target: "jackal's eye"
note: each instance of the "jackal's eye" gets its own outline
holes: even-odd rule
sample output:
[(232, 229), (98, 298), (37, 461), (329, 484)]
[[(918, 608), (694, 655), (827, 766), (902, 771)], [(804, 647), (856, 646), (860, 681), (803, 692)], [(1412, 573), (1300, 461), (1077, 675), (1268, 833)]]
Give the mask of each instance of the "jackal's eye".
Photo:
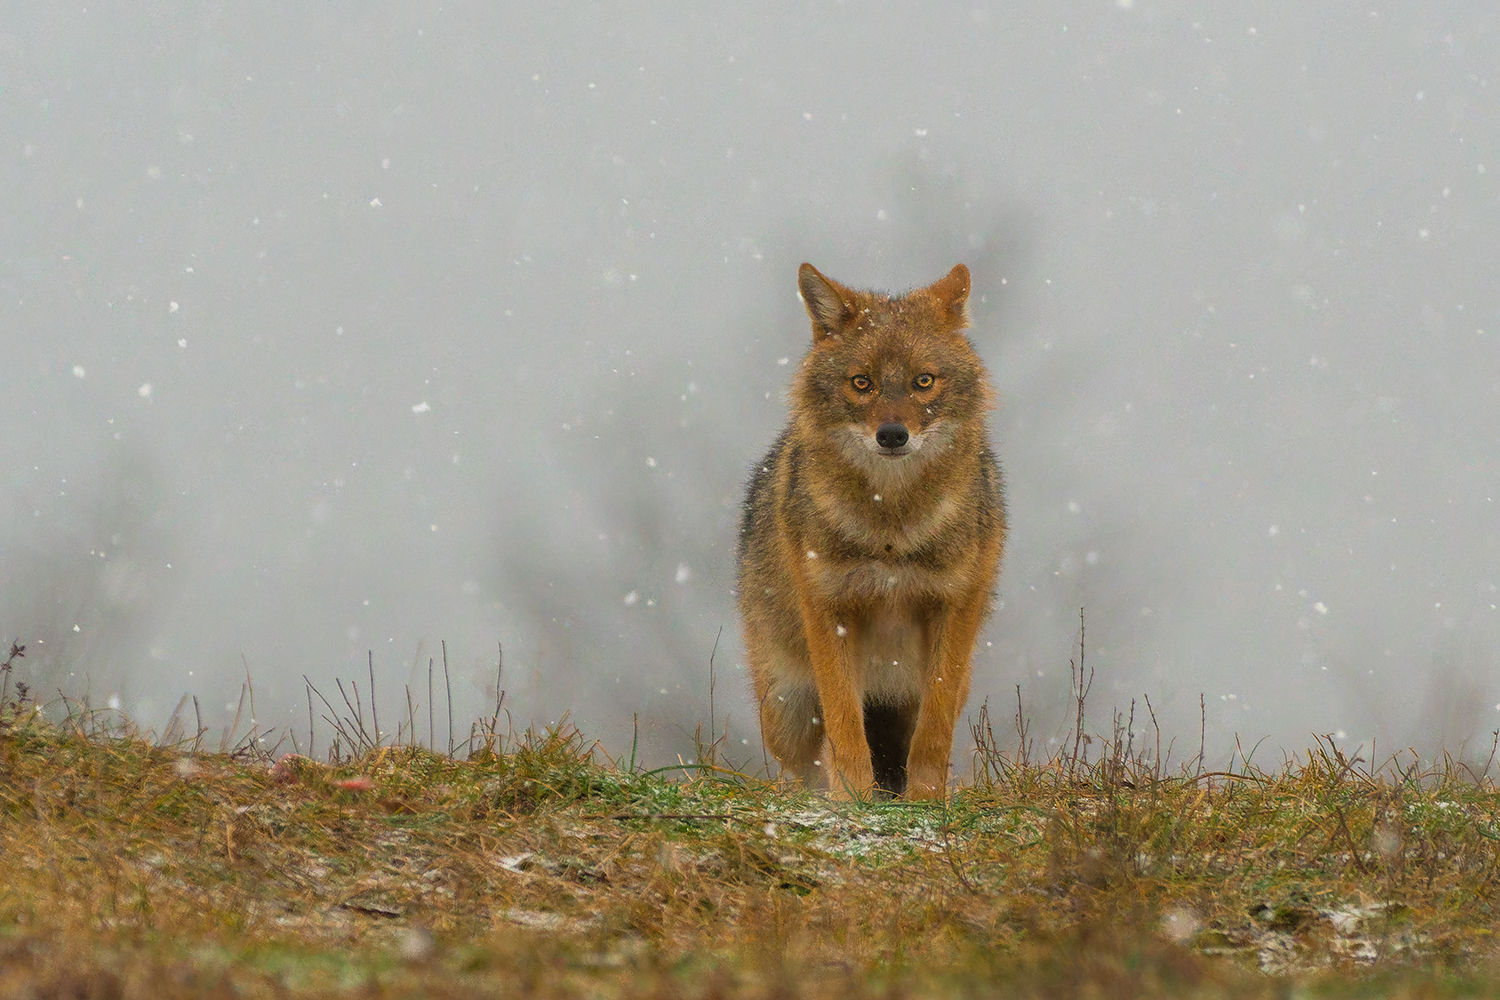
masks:
[(862, 375), (856, 375), (851, 378), (851, 383), (855, 390), (862, 393), (871, 390), (872, 383), (869, 377)]
[(925, 390), (929, 389), (933, 386), (935, 381), (934, 376), (928, 373), (924, 373), (917, 376), (913, 381), (913, 388), (920, 390)]

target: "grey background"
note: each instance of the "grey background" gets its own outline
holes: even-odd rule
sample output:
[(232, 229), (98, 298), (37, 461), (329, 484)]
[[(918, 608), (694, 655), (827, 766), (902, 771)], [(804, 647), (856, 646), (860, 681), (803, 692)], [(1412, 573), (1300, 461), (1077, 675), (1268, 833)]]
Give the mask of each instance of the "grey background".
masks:
[(1378, 748), (1487, 746), (1497, 712), (1496, 478), (1500, 466), (1495, 231), (1500, 215), (1500, 18), (1489, 4), (1132, 3), (671, 5), (549, 4), (94, 5), (10, 4), (0, 38), (0, 629), (32, 643), (26, 675), (160, 725), (187, 690), (222, 724), (248, 669), (263, 725), (306, 724), (302, 678), (362, 677), (372, 654), (389, 721), (408, 682), (424, 715), (427, 662), (447, 640), (460, 725), (492, 700), (497, 645), (504, 643), (507, 702), (518, 725), (571, 717), (615, 752), (628, 748), (635, 714), (649, 755), (674, 760), (709, 713), (708, 658), (721, 625), (714, 712), (746, 759), (760, 758), (730, 592), (734, 527), (743, 475), (784, 421), (784, 388), (809, 336), (794, 283), (802, 259), (849, 284), (897, 289), (928, 283), (962, 260), (975, 271), (973, 338), (1003, 396), (991, 430), (1008, 473), (1012, 529), (997, 611), (976, 655), (974, 698), (1008, 718), (1018, 683), (1043, 737), (1061, 735), (1079, 606), (1086, 607), (1095, 717), (1149, 694), (1168, 737), (1196, 752), (1201, 692), (1213, 754), (1269, 737), (1262, 764), (1324, 732)]

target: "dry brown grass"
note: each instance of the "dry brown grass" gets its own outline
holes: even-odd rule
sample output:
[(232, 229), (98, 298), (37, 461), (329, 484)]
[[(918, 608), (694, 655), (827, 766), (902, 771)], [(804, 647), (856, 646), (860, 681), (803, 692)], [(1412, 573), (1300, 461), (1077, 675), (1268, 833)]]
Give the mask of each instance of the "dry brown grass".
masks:
[(0, 715), (0, 997), (358, 996), (948, 996), (1101, 997), (1440, 996), (1494, 993), (1489, 961), (1500, 860), (1496, 789), (1453, 764), (1420, 774), (1396, 761), (1377, 771), (1326, 743), (1274, 772), (1168, 773), (1117, 724), (1114, 734), (1037, 762), (1023, 739), (1004, 750), (981, 715), (973, 777), (945, 805), (837, 804), (711, 765), (647, 774), (611, 761), (572, 729), (471, 743), (463, 759), (411, 745), (375, 747), (330, 764), (294, 758), (273, 772), (253, 737), (216, 752), (192, 752), (196, 740), (168, 747), (74, 704), (45, 714), (12, 696)]

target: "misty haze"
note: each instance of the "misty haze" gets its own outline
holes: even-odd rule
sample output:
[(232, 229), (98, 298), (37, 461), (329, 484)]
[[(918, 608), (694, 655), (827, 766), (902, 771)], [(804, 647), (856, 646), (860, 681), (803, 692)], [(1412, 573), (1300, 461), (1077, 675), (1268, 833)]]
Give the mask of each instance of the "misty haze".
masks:
[[(1083, 607), (1096, 719), (1147, 695), (1179, 760), (1197, 752), (1201, 693), (1211, 762), (1263, 739), (1261, 764), (1332, 733), (1348, 747), (1487, 750), (1500, 720), (1497, 493), (1500, 489), (1500, 325), (1495, 248), (1500, 212), (1500, 16), (1490, 4), (1239, 5), (1052, 1), (994, 5), (669, 7), (341, 4), (305, 10), (167, 5), (140, 19), (108, 6), (16, 5), (0, 28), (0, 631), (30, 646), (18, 675), (161, 727), (185, 692), (198, 695), (209, 725), (227, 724), (248, 671), (262, 726), (307, 728), (304, 674), (320, 687), (373, 669), (390, 719), (409, 684), (426, 734), (428, 664), (446, 640), (457, 725), (493, 708), (498, 650), (515, 726), (570, 719), (614, 752), (628, 752), (636, 719), (647, 756), (673, 761), (710, 717), (709, 659), (717, 641), (713, 711), (739, 762), (762, 763), (732, 592), (736, 521), (746, 473), (785, 422), (785, 389), (811, 335), (796, 289), (800, 261), (852, 286), (900, 291), (970, 266), (974, 341), (1001, 396), (990, 433), (1006, 473), (1011, 530), (994, 614), (977, 647), (970, 715), (988, 698), (997, 721), (1012, 715), (1018, 684), (1040, 739), (1062, 735)], [(962, 725), (954, 772), (968, 774)]]

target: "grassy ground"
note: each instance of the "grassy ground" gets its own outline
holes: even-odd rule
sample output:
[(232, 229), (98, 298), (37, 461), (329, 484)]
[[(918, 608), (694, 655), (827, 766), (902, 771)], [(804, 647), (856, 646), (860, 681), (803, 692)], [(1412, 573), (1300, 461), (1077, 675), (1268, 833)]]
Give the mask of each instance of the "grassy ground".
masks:
[(1491, 956), (1500, 865), (1500, 794), (1456, 766), (1420, 775), (1396, 762), (1375, 773), (1326, 744), (1273, 773), (1163, 774), (1117, 725), (1114, 737), (1044, 761), (1003, 749), (981, 717), (974, 774), (946, 805), (839, 804), (709, 765), (645, 773), (611, 761), (573, 730), (474, 742), (457, 757), (412, 746), (367, 748), (331, 764), (293, 757), (274, 769), (254, 738), (219, 752), (159, 744), (76, 708), (64, 718), (13, 698), (0, 711), (0, 997), (363, 996), (863, 997), (868, 996), (1335, 997), (1500, 995)]

